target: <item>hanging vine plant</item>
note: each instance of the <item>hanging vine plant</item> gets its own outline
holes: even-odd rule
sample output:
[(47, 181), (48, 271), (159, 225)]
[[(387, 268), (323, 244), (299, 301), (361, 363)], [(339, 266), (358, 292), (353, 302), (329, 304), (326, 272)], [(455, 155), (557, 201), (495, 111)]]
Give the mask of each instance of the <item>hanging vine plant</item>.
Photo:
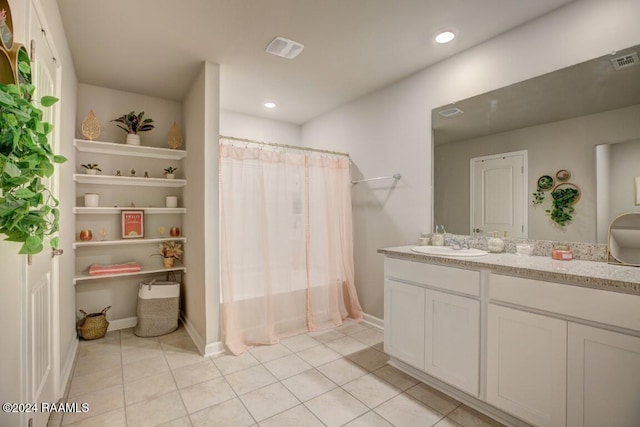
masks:
[(573, 184), (569, 183), (564, 183), (556, 186), (551, 193), (553, 200), (552, 205), (552, 209), (546, 210), (552, 220), (563, 227), (572, 220), (575, 210), (573, 206), (579, 199), (581, 195), (579, 188)]
[[(44, 184), (43, 179), (50, 177), (54, 171), (54, 164), (66, 161), (65, 157), (54, 154), (47, 138), (53, 126), (43, 120), (43, 114), (32, 99), (35, 87), (30, 83), (18, 84), (0, 84), (0, 233), (5, 234), (8, 241), (24, 243), (18, 253), (31, 255), (42, 252), (44, 239), (53, 236), (58, 230), (58, 222), (59, 218), (58, 201)], [(49, 107), (59, 100), (55, 97), (45, 96), (38, 103), (44, 107)], [(18, 64), (21, 74), (30, 74), (29, 64), (22, 62)], [(58, 237), (51, 238), (51, 247), (58, 248)]]

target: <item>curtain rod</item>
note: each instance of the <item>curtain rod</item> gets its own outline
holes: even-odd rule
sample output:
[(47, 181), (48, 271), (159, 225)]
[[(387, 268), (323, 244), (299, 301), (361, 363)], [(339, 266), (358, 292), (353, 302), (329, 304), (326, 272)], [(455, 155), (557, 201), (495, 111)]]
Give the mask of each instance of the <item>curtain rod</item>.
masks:
[(297, 146), (284, 144), (272, 143), (254, 140), (249, 139), (245, 139), (227, 136), (219, 135), (220, 139), (225, 139), (235, 141), (264, 145), (276, 147), (306, 151), (318, 152), (321, 153), (339, 155), (349, 157), (348, 153), (326, 150)]

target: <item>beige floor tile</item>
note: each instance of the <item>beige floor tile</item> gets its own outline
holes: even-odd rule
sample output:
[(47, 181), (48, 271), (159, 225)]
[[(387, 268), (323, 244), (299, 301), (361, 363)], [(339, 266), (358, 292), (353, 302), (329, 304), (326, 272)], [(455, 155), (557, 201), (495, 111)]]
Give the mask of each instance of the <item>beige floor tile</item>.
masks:
[(275, 383), (277, 380), (263, 365), (257, 365), (247, 369), (233, 373), (225, 377), (229, 384), (238, 395), (244, 394), (265, 386)]
[(355, 339), (369, 346), (372, 346), (383, 342), (384, 336), (382, 331), (375, 328), (369, 328), (369, 329), (351, 334), (350, 336)]
[(221, 374), (214, 364), (213, 361), (208, 358), (200, 362), (175, 369), (173, 373), (178, 388), (184, 388), (198, 383), (207, 381), (221, 376)]
[(258, 360), (252, 356), (250, 352), (245, 352), (237, 356), (228, 354), (214, 358), (213, 362), (223, 375), (227, 375), (259, 364)]
[[(94, 341), (80, 341), (78, 352), (79, 356), (85, 355), (101, 353), (120, 352), (120, 340), (110, 339), (112, 340), (103, 341), (99, 339)], [(82, 345), (82, 343), (92, 343), (90, 344)]]
[(122, 366), (125, 385), (128, 382), (136, 381), (141, 379), (147, 377), (170, 372), (170, 370), (163, 353), (149, 359), (145, 359)]
[(319, 345), (302, 351), (296, 354), (303, 359), (312, 366), (317, 367), (338, 359), (342, 357), (340, 354), (323, 345)]
[(338, 388), (319, 396), (305, 403), (305, 406), (315, 414), (325, 425), (330, 427), (335, 426), (340, 426), (355, 419), (369, 410), (367, 407), (342, 389)]
[(322, 343), (326, 343), (337, 339), (344, 338), (345, 334), (334, 329), (325, 330), (313, 332), (309, 332), (308, 335), (318, 341)]
[(148, 343), (148, 344), (144, 346), (130, 347), (122, 347), (122, 361), (123, 365), (136, 362), (158, 356), (163, 354), (163, 351), (161, 347), (159, 342)]
[(368, 371), (374, 371), (383, 367), (386, 365), (388, 360), (389, 360), (389, 356), (374, 349), (370, 347), (352, 354), (346, 357), (350, 360), (354, 362)]
[(260, 427), (324, 427), (323, 423), (319, 421), (317, 417), (303, 405), (300, 404), (286, 411), (260, 422)]
[(344, 356), (347, 356), (369, 348), (369, 347), (361, 342), (356, 340), (349, 336), (345, 336), (345, 337), (329, 342), (326, 344), (328, 347)]
[(336, 328), (336, 330), (343, 333), (347, 335), (351, 335), (360, 332), (370, 329), (370, 327), (363, 323), (357, 323), (352, 321), (350, 322), (346, 322), (341, 326)]
[(139, 347), (154, 347), (158, 345), (159, 341), (157, 337), (139, 337), (135, 335), (131, 334), (132, 335), (121, 335), (121, 344), (122, 348)]
[(171, 373), (167, 372), (161, 374), (144, 378), (137, 381), (126, 383), (124, 387), (125, 395), (125, 401), (126, 405), (131, 405), (146, 400), (158, 397), (177, 389), (175, 382)]
[(166, 350), (164, 354), (168, 364), (171, 369), (176, 369), (185, 366), (201, 362), (205, 359), (199, 352), (198, 350), (177, 350), (173, 351)]
[(381, 352), (385, 352), (384, 349), (384, 343), (382, 342), (376, 344), (371, 346), (373, 348)]
[(191, 352), (198, 352), (197, 346), (187, 334), (186, 336), (177, 336), (170, 340), (163, 340), (161, 343), (162, 348), (166, 351), (178, 351), (183, 350)]
[(191, 420), (194, 427), (228, 426), (239, 427), (248, 427), (254, 425), (255, 421), (238, 398), (235, 398), (230, 400), (203, 410), (191, 415)]
[(277, 379), (282, 380), (300, 373), (312, 368), (313, 367), (296, 354), (292, 354), (266, 363), (264, 365)]
[(370, 411), (345, 425), (345, 427), (394, 427), (390, 423), (380, 416), (374, 412)]
[(330, 380), (316, 369), (312, 369), (282, 381), (282, 384), (288, 389), (302, 402), (312, 399), (337, 387), (335, 383)]
[(443, 414), (446, 415), (453, 411), (456, 408), (462, 404), (456, 400), (425, 384), (420, 383), (406, 391), (407, 394)]
[(122, 365), (122, 361), (120, 352), (109, 352), (105, 353), (99, 352), (98, 353), (84, 354), (79, 356), (74, 371), (74, 376), (80, 376), (96, 372), (102, 370), (110, 369), (119, 367)]
[(114, 367), (108, 369), (100, 370), (82, 375), (74, 375), (69, 392), (69, 396), (72, 397), (89, 393), (116, 385), (121, 385), (123, 381), (122, 372), (122, 367)]
[(96, 391), (71, 398), (67, 401), (70, 403), (76, 402), (80, 404), (85, 403), (89, 404), (89, 411), (85, 413), (80, 412), (76, 413), (68, 413), (64, 415), (62, 425), (67, 425), (117, 409), (124, 407), (124, 392), (122, 384), (107, 388)]
[(374, 408), (379, 405), (401, 393), (401, 391), (373, 374), (368, 374), (344, 385), (341, 387), (345, 390), (365, 404), (370, 408)]
[(315, 346), (321, 343), (305, 333), (301, 334), (281, 340), (281, 344), (285, 346), (290, 350), (294, 352), (298, 352)]
[(193, 426), (188, 416), (185, 416), (185, 417), (165, 423), (159, 425), (158, 427), (189, 427)]
[(176, 330), (168, 334), (162, 335), (158, 337), (157, 337), (160, 342), (163, 343), (172, 341), (178, 339), (182, 339), (183, 337), (187, 337), (189, 336), (185, 328), (181, 325)]
[(280, 383), (277, 383), (258, 389), (241, 396), (240, 399), (253, 417), (258, 422), (265, 419), (294, 407), (300, 404), (299, 400), (292, 394)]
[(275, 344), (273, 345), (263, 345), (257, 346), (249, 350), (250, 352), (259, 362), (264, 363), (286, 356), (292, 353), (289, 349), (281, 344)]
[(413, 399), (405, 394), (401, 394), (375, 408), (375, 412), (380, 415), (396, 427), (432, 426), (444, 417), (443, 415), (429, 407)]
[(186, 411), (181, 399), (179, 393), (175, 391), (153, 399), (145, 401), (132, 405), (126, 407), (126, 411), (127, 421), (129, 426), (142, 427), (154, 426), (174, 420), (182, 418), (186, 415)]
[(335, 383), (339, 385), (345, 384), (367, 374), (367, 371), (345, 358), (342, 358), (316, 368), (322, 373)]
[(96, 416), (87, 418), (69, 425), (75, 427), (127, 427), (124, 407), (122, 407)]
[(432, 427), (462, 427), (462, 426), (454, 421), (447, 417), (441, 420), (436, 424)]
[(179, 390), (188, 413), (194, 413), (203, 409), (217, 404), (235, 397), (235, 394), (224, 378), (220, 377)]
[(454, 421), (464, 427), (501, 427), (505, 425), (465, 405), (461, 405), (449, 414), (448, 413), (448, 418)]
[(383, 367), (373, 372), (373, 373), (391, 384), (397, 388), (403, 391), (408, 389), (419, 383), (419, 381), (394, 367), (389, 365)]

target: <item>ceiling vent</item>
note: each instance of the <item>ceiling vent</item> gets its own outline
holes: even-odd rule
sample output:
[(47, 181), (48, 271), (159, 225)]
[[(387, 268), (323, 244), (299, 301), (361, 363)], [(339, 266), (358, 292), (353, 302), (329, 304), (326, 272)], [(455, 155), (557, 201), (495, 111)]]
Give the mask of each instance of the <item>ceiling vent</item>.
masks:
[(460, 109), (456, 107), (454, 107), (443, 110), (442, 110), (437, 113), (444, 117), (450, 117), (464, 113), (463, 110)]
[(634, 52), (629, 54), (614, 58), (610, 60), (615, 70), (619, 70), (630, 67), (639, 65), (640, 63), (637, 52)]
[(289, 59), (292, 59), (299, 55), (305, 46), (300, 43), (281, 37), (277, 37), (272, 40), (266, 48), (266, 52), (271, 54)]

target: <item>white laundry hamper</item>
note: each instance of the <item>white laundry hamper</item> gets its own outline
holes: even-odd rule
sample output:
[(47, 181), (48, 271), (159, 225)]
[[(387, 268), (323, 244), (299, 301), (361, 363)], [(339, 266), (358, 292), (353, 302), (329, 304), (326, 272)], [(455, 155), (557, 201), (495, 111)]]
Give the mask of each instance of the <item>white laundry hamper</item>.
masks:
[(147, 280), (140, 283), (139, 288), (137, 306), (137, 323), (134, 332), (136, 336), (143, 337), (153, 337), (167, 334), (172, 332), (178, 328), (180, 288), (180, 284), (176, 282), (172, 282), (151, 280)]

